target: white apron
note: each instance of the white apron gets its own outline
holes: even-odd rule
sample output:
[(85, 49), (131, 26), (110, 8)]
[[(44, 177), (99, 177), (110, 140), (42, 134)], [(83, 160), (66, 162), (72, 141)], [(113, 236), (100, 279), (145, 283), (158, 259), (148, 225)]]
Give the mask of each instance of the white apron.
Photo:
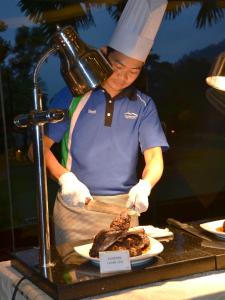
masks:
[[(54, 223), (55, 237), (55, 244), (58, 245), (66, 243), (74, 243), (74, 245), (83, 241), (85, 242), (89, 239), (93, 239), (94, 237), (100, 230), (109, 228), (111, 221), (119, 214), (102, 212), (90, 211), (84, 208), (79, 208), (68, 206), (62, 199), (60, 193), (58, 193), (55, 201), (53, 219)], [(122, 195), (110, 196), (93, 196), (94, 200), (98, 202), (99, 205), (105, 205), (107, 202), (107, 205), (116, 205), (121, 207), (121, 212), (125, 210), (128, 197), (127, 193)], [(137, 214), (133, 212), (131, 216), (131, 227), (138, 226), (138, 218)]]

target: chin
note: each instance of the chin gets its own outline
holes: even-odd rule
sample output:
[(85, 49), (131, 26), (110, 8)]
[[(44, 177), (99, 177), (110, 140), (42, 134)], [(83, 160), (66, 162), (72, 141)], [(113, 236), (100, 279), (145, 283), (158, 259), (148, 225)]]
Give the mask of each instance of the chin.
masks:
[(114, 83), (111, 85), (114, 90), (116, 90), (120, 91), (126, 88), (128, 85), (126, 85), (119, 83)]

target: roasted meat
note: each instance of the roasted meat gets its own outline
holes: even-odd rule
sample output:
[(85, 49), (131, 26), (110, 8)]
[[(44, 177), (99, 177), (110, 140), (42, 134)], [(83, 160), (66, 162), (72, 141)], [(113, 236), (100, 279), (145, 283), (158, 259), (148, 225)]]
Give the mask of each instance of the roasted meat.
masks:
[(140, 230), (137, 231), (127, 232), (115, 242), (108, 248), (107, 249), (108, 251), (123, 250), (129, 250), (130, 256), (136, 256), (141, 255), (144, 250), (149, 247), (150, 243), (148, 236), (145, 234), (144, 230), (140, 231)]
[(112, 230), (102, 230), (95, 236), (92, 247), (90, 250), (90, 256), (94, 257), (98, 257), (99, 256), (99, 252), (104, 251), (106, 251), (114, 242), (118, 240), (118, 238), (122, 236), (123, 235), (123, 231), (119, 230), (120, 231)]
[(99, 257), (99, 252), (105, 251), (128, 250), (131, 257), (134, 256), (141, 255), (145, 249), (147, 249), (150, 245), (150, 241), (148, 237), (143, 229), (137, 230), (128, 231), (130, 224), (131, 217), (127, 213), (122, 213), (111, 222), (109, 230), (102, 230), (95, 236), (92, 247), (89, 254), (93, 257)]

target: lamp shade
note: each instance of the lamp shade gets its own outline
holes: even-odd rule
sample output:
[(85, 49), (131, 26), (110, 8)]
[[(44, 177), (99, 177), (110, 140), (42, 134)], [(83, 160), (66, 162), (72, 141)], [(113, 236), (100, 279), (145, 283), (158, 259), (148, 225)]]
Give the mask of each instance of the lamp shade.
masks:
[(217, 57), (213, 65), (207, 78), (206, 79), (207, 84), (216, 89), (223, 91), (225, 91), (225, 52), (223, 52)]
[(97, 50), (86, 45), (78, 36), (74, 30), (72, 26), (67, 26), (63, 28), (57, 27), (57, 33), (53, 37), (53, 48), (54, 46), (59, 54), (61, 65), (61, 73), (65, 81), (69, 87), (71, 91), (74, 96), (83, 94), (92, 89), (96, 87), (102, 82), (108, 78), (112, 73), (112, 69), (109, 63), (99, 50)]

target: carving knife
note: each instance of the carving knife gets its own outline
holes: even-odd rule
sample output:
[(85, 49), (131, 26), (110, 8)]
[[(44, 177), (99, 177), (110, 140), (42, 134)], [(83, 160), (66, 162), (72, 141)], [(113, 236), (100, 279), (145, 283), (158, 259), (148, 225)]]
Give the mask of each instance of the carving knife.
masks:
[(129, 214), (129, 215), (133, 215), (137, 213), (134, 210), (128, 209), (124, 207), (121, 208), (121, 206), (113, 204), (106, 203), (99, 201), (97, 201), (93, 199), (88, 202), (89, 203), (85, 205), (85, 209), (91, 211), (101, 212), (106, 213), (113, 214), (117, 215), (121, 213), (121, 211), (123, 211)]
[(182, 223), (172, 218), (168, 218), (167, 220), (167, 224), (171, 225), (179, 229), (181, 229), (187, 232), (204, 240), (209, 241), (213, 241), (209, 237), (204, 234), (199, 230), (193, 226), (185, 223)]

